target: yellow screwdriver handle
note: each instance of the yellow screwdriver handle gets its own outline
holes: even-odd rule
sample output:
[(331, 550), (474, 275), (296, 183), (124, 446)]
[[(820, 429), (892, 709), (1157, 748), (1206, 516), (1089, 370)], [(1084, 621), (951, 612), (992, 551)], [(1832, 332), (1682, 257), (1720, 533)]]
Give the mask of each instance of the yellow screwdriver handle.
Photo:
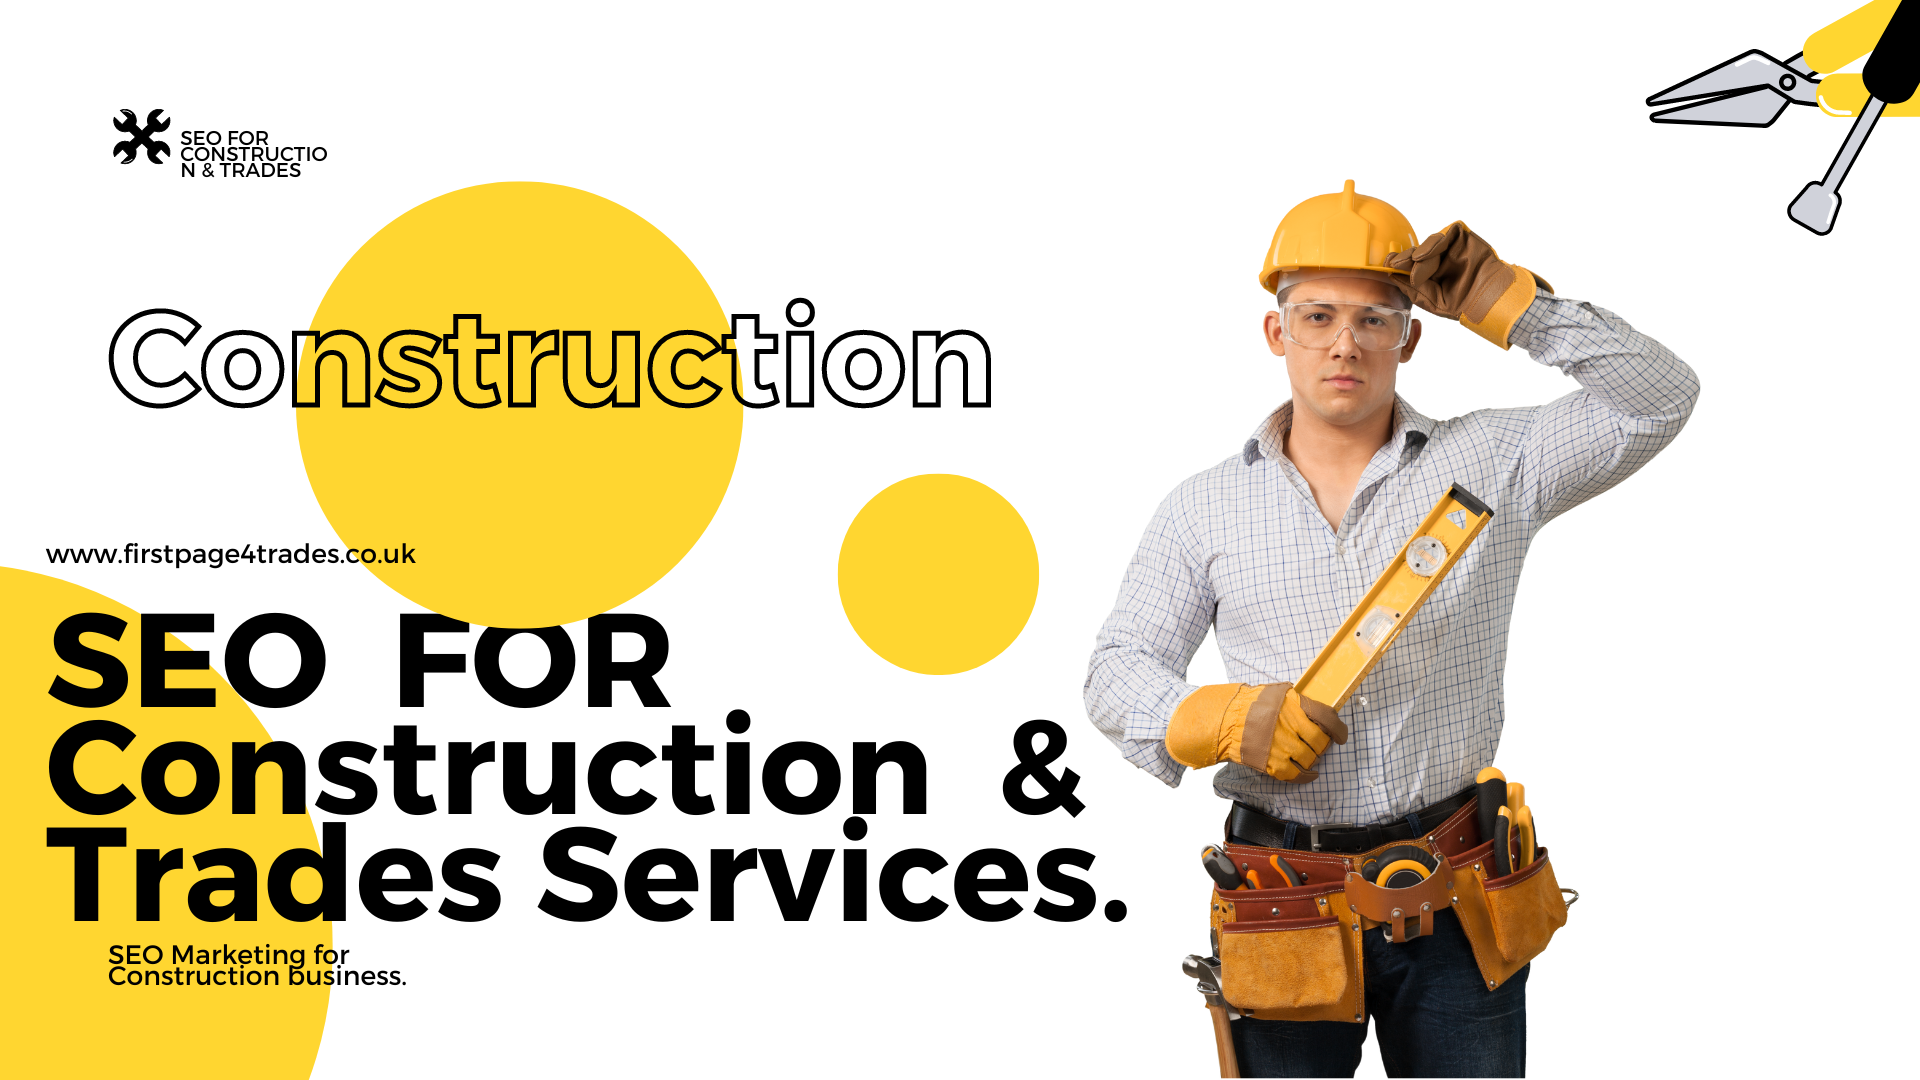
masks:
[(1806, 40), (1803, 47), (1804, 59), (1813, 71), (1824, 74), (1834, 72), (1871, 52), (1881, 37), (1901, 0), (1874, 0), (1813, 33)]
[(1525, 807), (1524, 784), (1510, 781), (1506, 786), (1508, 808), (1513, 811), (1516, 819), (1520, 810)]
[[(1869, 94), (1861, 73), (1842, 73), (1828, 76), (1817, 84), (1818, 100), (1823, 111), (1830, 115), (1846, 117), (1857, 116), (1866, 105)], [(1886, 105), (1881, 115), (1882, 119), (1890, 117), (1920, 116), (1920, 93), (1901, 103)]]

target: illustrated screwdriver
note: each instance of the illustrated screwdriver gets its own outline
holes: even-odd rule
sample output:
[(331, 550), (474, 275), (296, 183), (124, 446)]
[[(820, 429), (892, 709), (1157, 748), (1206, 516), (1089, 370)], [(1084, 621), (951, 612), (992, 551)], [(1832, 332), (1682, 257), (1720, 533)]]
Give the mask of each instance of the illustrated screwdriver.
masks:
[(1848, 136), (1821, 180), (1807, 184), (1787, 209), (1791, 219), (1819, 236), (1831, 232), (1841, 204), (1840, 187), (1886, 106), (1906, 102), (1920, 85), (1920, 0), (1902, 0), (1883, 29), (1860, 76), (1870, 95), (1849, 129)]

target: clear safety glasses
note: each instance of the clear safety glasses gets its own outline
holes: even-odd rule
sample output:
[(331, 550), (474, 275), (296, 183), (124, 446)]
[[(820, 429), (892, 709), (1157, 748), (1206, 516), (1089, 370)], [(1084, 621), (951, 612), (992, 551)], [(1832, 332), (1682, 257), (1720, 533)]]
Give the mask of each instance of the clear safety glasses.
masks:
[(1344, 330), (1350, 330), (1356, 345), (1363, 350), (1382, 351), (1397, 349), (1405, 345), (1410, 335), (1413, 311), (1372, 305), (1321, 301), (1286, 302), (1279, 305), (1282, 329), (1287, 341), (1308, 348), (1330, 348)]

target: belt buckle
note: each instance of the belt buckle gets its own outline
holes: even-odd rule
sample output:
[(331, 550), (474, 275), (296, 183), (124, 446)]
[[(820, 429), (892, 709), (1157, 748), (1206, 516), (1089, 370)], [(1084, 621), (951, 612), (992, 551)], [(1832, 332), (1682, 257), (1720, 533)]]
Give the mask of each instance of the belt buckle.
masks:
[(1322, 825), (1314, 825), (1309, 827), (1309, 836), (1310, 850), (1314, 852), (1322, 851), (1320, 844), (1320, 834), (1323, 829), (1346, 828), (1356, 828), (1356, 823), (1329, 823)]

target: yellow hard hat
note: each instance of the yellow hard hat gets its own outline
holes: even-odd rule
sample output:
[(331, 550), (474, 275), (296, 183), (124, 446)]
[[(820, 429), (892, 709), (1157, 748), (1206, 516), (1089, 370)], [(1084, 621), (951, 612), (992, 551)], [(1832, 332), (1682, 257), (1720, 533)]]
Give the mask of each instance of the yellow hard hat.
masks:
[(1384, 200), (1357, 194), (1350, 178), (1341, 192), (1318, 195), (1299, 203), (1284, 216), (1276, 231), (1259, 278), (1262, 289), (1271, 294), (1284, 285), (1282, 277), (1304, 268), (1343, 269), (1371, 272), (1367, 275), (1398, 275), (1404, 279), (1408, 273), (1385, 266), (1388, 254), (1414, 248), (1419, 244), (1412, 226), (1405, 216)]

